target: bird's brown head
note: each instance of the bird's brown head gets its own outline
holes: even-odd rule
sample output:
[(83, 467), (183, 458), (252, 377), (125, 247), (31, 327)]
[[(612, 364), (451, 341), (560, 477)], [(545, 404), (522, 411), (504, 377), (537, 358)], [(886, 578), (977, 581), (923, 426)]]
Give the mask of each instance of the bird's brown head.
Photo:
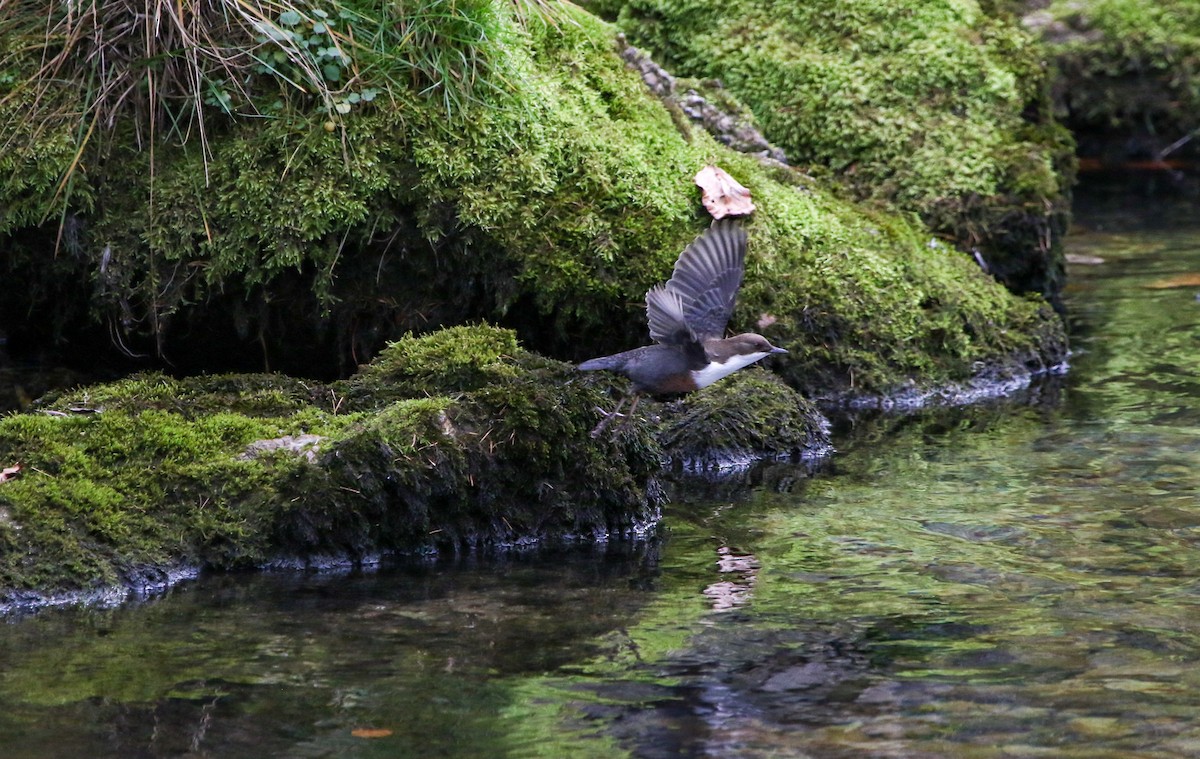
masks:
[(726, 340), (732, 348), (732, 352), (741, 355), (747, 355), (756, 353), (779, 354), (787, 353), (787, 350), (773, 345), (764, 337), (755, 333), (742, 333)]
[[(785, 349), (774, 346), (764, 337), (755, 333), (745, 333), (718, 340), (713, 340), (705, 343), (706, 352), (712, 360), (724, 364), (731, 358), (757, 356), (751, 360), (757, 360), (770, 354), (779, 354), (788, 353)], [(739, 361), (739, 365), (746, 366), (746, 361)]]

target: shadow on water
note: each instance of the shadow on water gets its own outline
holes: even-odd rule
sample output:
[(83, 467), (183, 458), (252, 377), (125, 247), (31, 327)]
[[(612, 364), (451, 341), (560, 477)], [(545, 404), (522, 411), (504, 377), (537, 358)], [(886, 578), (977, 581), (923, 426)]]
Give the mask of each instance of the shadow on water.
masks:
[(224, 576), (195, 583), (146, 603), (105, 610), (53, 610), (0, 626), (0, 742), (5, 757), (620, 757), (1001, 757), (1179, 757), (1200, 755), (1200, 305), (1200, 230), (1166, 204), (1147, 206), (1084, 196), (1078, 230), (1070, 239), (1072, 372), (1034, 385), (1019, 399), (898, 416), (863, 413), (839, 422), (836, 456), (820, 467), (770, 463), (733, 482), (680, 484), (656, 539), (583, 551), (514, 555), (504, 560), (395, 567), (368, 574)]

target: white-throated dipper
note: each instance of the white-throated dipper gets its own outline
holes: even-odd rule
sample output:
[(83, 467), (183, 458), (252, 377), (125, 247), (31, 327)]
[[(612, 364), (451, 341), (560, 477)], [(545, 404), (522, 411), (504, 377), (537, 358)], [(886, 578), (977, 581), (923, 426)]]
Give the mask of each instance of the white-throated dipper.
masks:
[[(732, 313), (743, 277), (747, 237), (744, 229), (735, 220), (716, 221), (682, 251), (667, 284), (650, 288), (645, 297), (651, 339), (657, 343), (616, 354), (587, 360), (577, 367), (582, 370), (610, 370), (624, 375), (632, 381), (635, 390), (632, 414), (642, 393), (657, 395), (695, 391), (769, 355), (788, 352), (756, 333), (745, 333), (725, 338), (724, 333)], [(605, 417), (591, 433), (596, 437), (627, 399), (623, 399), (616, 409)]]

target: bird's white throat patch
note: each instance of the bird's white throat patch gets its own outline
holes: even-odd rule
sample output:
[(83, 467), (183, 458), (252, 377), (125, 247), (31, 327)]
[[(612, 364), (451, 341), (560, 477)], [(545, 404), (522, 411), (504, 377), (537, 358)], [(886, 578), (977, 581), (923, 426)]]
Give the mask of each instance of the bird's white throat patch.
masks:
[(691, 371), (691, 375), (698, 388), (707, 386), (740, 369), (766, 357), (770, 353), (764, 352), (757, 352), (749, 354), (731, 356), (725, 363), (711, 362), (703, 369)]

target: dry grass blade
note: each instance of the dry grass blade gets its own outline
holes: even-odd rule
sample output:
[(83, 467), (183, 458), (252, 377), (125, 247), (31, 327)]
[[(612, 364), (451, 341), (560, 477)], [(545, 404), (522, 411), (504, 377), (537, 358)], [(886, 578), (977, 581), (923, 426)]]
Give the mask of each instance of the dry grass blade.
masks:
[[(0, 105), (20, 100), (33, 128), (7, 131), (4, 149), (21, 149), (11, 142), (19, 131), (36, 137), (65, 122), (82, 121), (90, 125), (84, 136), (90, 140), (99, 128), (109, 132), (121, 125), (132, 126), (135, 143), (148, 148), (156, 138), (168, 137), (182, 144), (196, 136), (207, 151), (205, 105), (218, 105), (228, 112), (233, 100), (250, 115), (258, 115), (256, 96), (246, 88), (259, 72), (263, 46), (283, 52), (297, 78), (274, 80), (330, 103), (332, 98), (326, 78), (292, 35), (283, 33), (275, 21), (283, 14), (295, 12), (291, 3), (238, 0), (72, 0), (61, 3), (30, 0), (0, 0), (0, 69), (23, 73), (0, 97)], [(86, 140), (78, 146), (80, 156), (87, 148)]]
[(75, 132), (74, 156), (45, 204), (45, 216), (64, 212), (76, 175), (119, 143), (154, 152), (160, 143), (199, 143), (206, 176), (211, 158), (210, 132), (232, 117), (270, 117), (293, 103), (306, 112), (314, 107), (335, 117), (347, 114), (355, 103), (371, 101), (379, 92), (414, 91), (438, 100), (452, 118), (485, 95), (500, 93), (510, 86), (497, 62), (508, 26), (506, 3), (520, 24), (537, 18), (558, 26), (569, 6), (550, 0), (415, 0), (401, 4), (343, 0), (0, 0), (0, 110), (16, 113), (16, 123), (0, 125), (0, 150), (36, 162), (39, 142), (47, 135)]

